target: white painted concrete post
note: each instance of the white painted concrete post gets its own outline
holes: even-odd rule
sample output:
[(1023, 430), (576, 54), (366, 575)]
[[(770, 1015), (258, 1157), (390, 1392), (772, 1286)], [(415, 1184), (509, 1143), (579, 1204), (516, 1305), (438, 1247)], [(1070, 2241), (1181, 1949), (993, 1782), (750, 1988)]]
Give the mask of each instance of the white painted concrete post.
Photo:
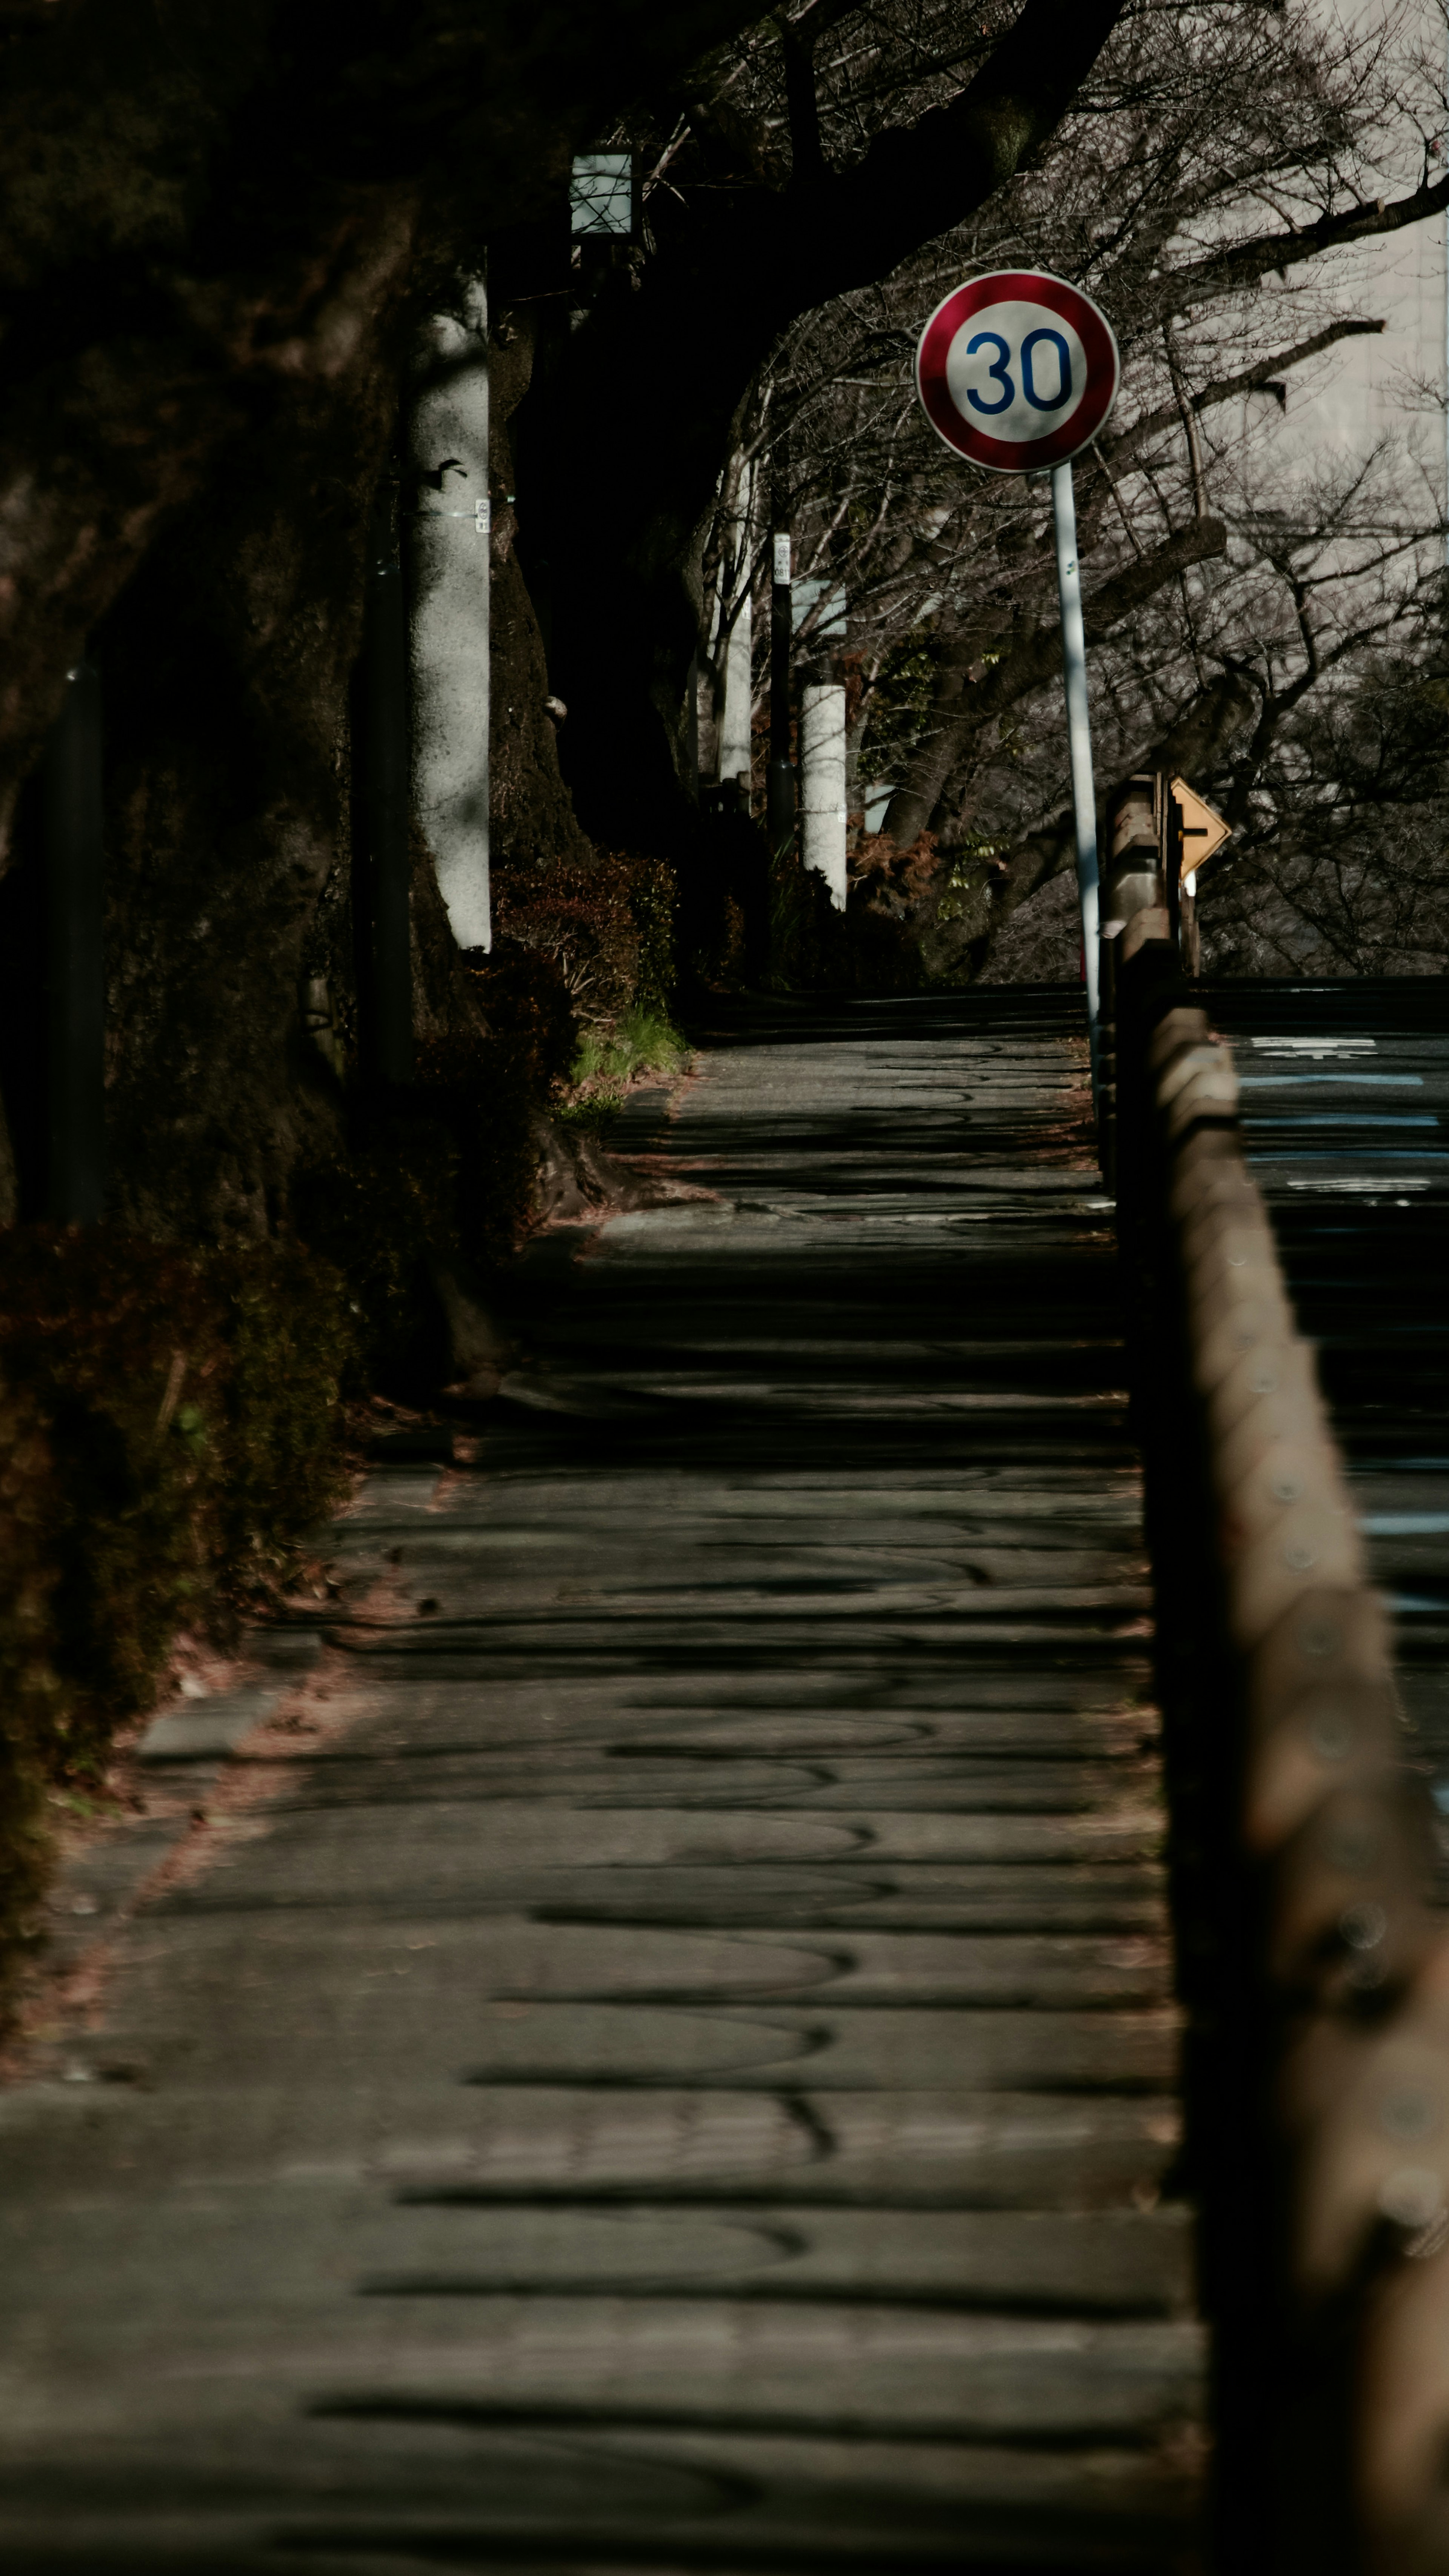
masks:
[(805, 866), (821, 873), (829, 886), (833, 905), (843, 912), (847, 896), (846, 722), (844, 686), (834, 683), (807, 682), (802, 689), (799, 725), (802, 782), (803, 856)]
[(752, 603), (747, 591), (727, 640), (719, 768), (720, 779), (740, 778), (748, 798), (751, 771), (752, 669)]
[(489, 873), (489, 661), (490, 521), (486, 294), (481, 280), (470, 286), (465, 320), (436, 316), (427, 328), (427, 373), (413, 410), (411, 440), (417, 502), (412, 527), (413, 792), (416, 816), (433, 855), (438, 883), (455, 940), (463, 950), (491, 948)]
[(748, 804), (752, 764), (752, 600), (749, 585), (753, 474), (747, 471), (742, 483), (739, 514), (733, 531), (738, 554), (737, 580), (744, 579), (744, 595), (725, 647), (724, 700), (720, 732), (718, 775), (721, 782), (738, 777)]

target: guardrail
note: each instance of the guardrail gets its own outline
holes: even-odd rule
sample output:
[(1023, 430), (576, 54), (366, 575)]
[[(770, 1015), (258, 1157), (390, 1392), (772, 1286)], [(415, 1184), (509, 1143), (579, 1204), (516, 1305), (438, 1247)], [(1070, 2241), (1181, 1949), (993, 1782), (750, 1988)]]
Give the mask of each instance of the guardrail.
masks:
[(1298, 1334), (1267, 1209), (1243, 1157), (1233, 1059), (1181, 978), (1165, 907), (1124, 828), (1105, 912), (1105, 1162), (1115, 1175), (1158, 1601), (1159, 1654), (1184, 2005), (1191, 2179), (1203, 2202), (1203, 2293), (1215, 2332), (1220, 2468), (1216, 2562), (1221, 2568), (1440, 2576), (1449, 2565), (1449, 1940), (1428, 1900), (1432, 1852), (1427, 1802), (1404, 1762), (1388, 1615), (1368, 1583), (1351, 1499), (1308, 1346)]

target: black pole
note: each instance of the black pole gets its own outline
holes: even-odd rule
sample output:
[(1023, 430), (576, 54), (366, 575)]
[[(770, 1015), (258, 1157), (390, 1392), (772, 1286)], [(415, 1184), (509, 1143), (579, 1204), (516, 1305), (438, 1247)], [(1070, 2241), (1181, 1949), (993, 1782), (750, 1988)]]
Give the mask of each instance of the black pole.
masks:
[(408, 1084), (413, 1075), (413, 1012), (410, 907), (410, 801), (409, 634), (393, 480), (381, 485), (369, 536), (366, 610), (359, 701), (367, 868), (365, 964), (368, 989), (364, 1051), (372, 1079), (386, 1088)]
[(99, 671), (83, 660), (68, 673), (66, 697), (46, 743), (42, 782), (47, 887), (48, 1083), (48, 1213), (64, 1223), (92, 1223), (102, 1215), (104, 1192), (104, 1083), (105, 993), (103, 937), (101, 704)]
[(1182, 807), (1172, 792), (1169, 778), (1163, 776), (1164, 844), (1164, 874), (1170, 935), (1175, 947), (1180, 948), (1182, 936), (1181, 886), (1184, 843)]
[(770, 699), (771, 754), (767, 774), (767, 831), (772, 857), (780, 857), (793, 845), (796, 817), (796, 778), (790, 756), (792, 624), (791, 541), (787, 476), (778, 464), (772, 486), (771, 524), (772, 547)]

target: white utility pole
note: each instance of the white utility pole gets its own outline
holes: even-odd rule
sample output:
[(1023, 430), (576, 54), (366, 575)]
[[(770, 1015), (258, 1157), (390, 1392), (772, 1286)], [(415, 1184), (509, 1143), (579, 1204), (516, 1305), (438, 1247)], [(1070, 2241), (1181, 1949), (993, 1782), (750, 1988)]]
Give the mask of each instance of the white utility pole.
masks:
[(810, 681), (801, 688), (799, 726), (804, 865), (819, 872), (828, 883), (833, 907), (844, 912), (847, 901), (846, 690), (839, 683)]
[(463, 318), (436, 316), (427, 327), (423, 382), (413, 408), (411, 440), (416, 506), (411, 528), (412, 582), (413, 782), (415, 812), (429, 845), (454, 938), (463, 951), (491, 948), (489, 867), (490, 565), (489, 449), (486, 294), (482, 281), (472, 282)]
[[(738, 511), (733, 532), (736, 555), (736, 583), (743, 591), (736, 617), (726, 639), (723, 708), (720, 730), (718, 776), (721, 783), (738, 778), (748, 808), (752, 765), (752, 603), (750, 583), (752, 526), (753, 470), (748, 468), (741, 479)], [(720, 615), (727, 614), (729, 603), (721, 594)]]

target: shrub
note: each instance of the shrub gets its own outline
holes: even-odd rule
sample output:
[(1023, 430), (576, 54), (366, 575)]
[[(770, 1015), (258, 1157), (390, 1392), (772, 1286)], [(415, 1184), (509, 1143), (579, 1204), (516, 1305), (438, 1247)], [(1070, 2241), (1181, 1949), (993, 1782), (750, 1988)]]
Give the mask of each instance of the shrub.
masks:
[(511, 943), (538, 951), (552, 963), (580, 1020), (603, 1023), (629, 1005), (638, 981), (641, 941), (625, 883), (605, 869), (562, 861), (548, 871), (501, 879), (496, 908), (500, 928)]
[(274, 1578), (290, 1545), (325, 1509), (343, 1484), (341, 1381), (354, 1349), (354, 1325), (341, 1278), (295, 1244), (253, 1244), (195, 1256), (139, 1240), (108, 1224), (83, 1230), (38, 1224), (0, 1234), (0, 1954), (20, 1929), (44, 1879), (49, 1793), (100, 1779), (116, 1726), (150, 1702), (181, 1624), (227, 1624), (237, 1604)]
[(675, 935), (679, 893), (674, 872), (667, 862), (657, 857), (624, 855), (610, 860), (622, 873), (625, 892), (639, 942), (634, 984), (634, 1001), (664, 1012), (677, 984), (677, 967)]
[(502, 933), (482, 965), (468, 959), (470, 977), (482, 1003), (491, 1035), (540, 1097), (545, 1098), (568, 1077), (578, 1037), (578, 1016), (559, 965), (539, 947)]
[(871, 907), (898, 919), (931, 896), (939, 879), (945, 876), (948, 864), (937, 859), (937, 835), (924, 828), (909, 847), (902, 849), (885, 833), (863, 837), (850, 862), (851, 891), (863, 894)]
[(56, 1472), (44, 1539), (51, 1599), (51, 1656), (62, 1686), (54, 1711), (46, 1766), (54, 1776), (90, 1776), (100, 1768), (114, 1723), (145, 1704), (179, 1624), (202, 1605), (221, 1546), (218, 1506), (228, 1356), (217, 1305), (195, 1264), (178, 1251), (135, 1241), (106, 1225), (83, 1231), (36, 1225), (14, 1229), (0, 1244), (0, 1366), (10, 1387), (31, 1396), (46, 1424)]
[(0, 1963), (22, 1932), (43, 1887), (49, 1843), (46, 1802), (46, 1750), (53, 1737), (62, 1689), (49, 1657), (54, 1569), (47, 1540), (58, 1514), (53, 1457), (38, 1406), (23, 1390), (0, 1387), (0, 1562), (5, 1567), (0, 1602)]

